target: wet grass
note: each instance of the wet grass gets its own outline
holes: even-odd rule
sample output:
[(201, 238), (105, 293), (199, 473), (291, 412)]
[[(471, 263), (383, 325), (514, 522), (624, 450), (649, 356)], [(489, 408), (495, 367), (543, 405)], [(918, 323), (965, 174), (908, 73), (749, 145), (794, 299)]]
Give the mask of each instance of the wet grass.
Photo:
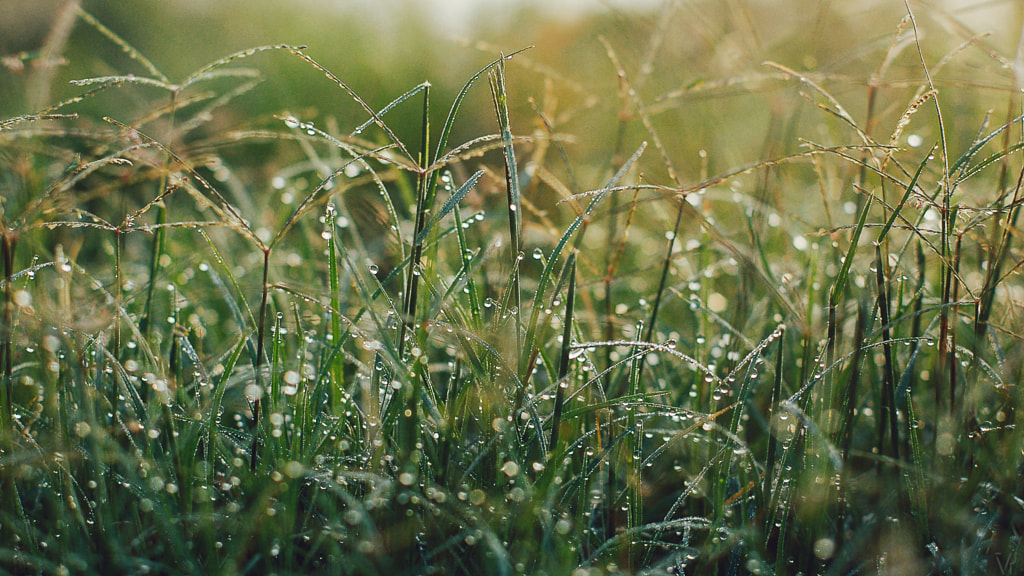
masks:
[[(303, 46), (278, 45), (246, 50), (202, 66), (178, 84), (87, 12), (77, 17), (123, 51), (136, 73), (79, 80), (82, 96), (0, 122), (2, 292), (0, 419), (0, 569), (13, 574), (87, 573), (790, 574), (1012, 574), (1022, 570), (1022, 437), (1014, 422), (1022, 397), (1018, 214), (1022, 193), (1020, 98), (1011, 72), (980, 67), (983, 79), (961, 76), (978, 58), (1009, 62), (974, 37), (950, 49), (927, 44), (917, 11), (892, 21), (860, 74), (769, 62), (757, 73), (688, 81), (670, 75), (679, 9), (668, 6), (634, 59), (612, 37), (593, 47), (606, 57), (619, 91), (603, 96), (609, 119), (587, 98), (559, 105), (558, 94), (586, 91), (531, 59), (531, 51), (490, 54), (449, 102), (425, 82), (383, 104), (369, 103)], [(347, 95), (358, 112), (343, 119), (285, 111), (227, 124), (259, 83), (260, 62), (281, 59)], [(704, 94), (727, 100), (736, 87), (773, 105), (751, 112), (751, 127), (767, 119), (769, 134), (729, 134), (692, 116)], [(488, 129), (462, 143), (450, 141), (460, 121)], [(514, 78), (533, 74), (535, 95), (525, 107)], [(491, 103), (492, 117), (464, 119), (469, 101)], [(392, 112), (416, 109), (416, 125), (392, 125)], [(753, 161), (737, 161), (763, 141)], [(699, 154), (683, 152), (704, 137)], [(984, 112), (998, 102), (1004, 117)]]

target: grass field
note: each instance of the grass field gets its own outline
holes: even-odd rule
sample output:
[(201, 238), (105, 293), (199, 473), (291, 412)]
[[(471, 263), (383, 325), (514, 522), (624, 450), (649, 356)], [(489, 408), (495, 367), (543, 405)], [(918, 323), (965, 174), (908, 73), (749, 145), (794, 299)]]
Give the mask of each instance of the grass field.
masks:
[[(1024, 53), (1016, 37), (986, 36), (955, 14), (921, 3), (734, 2), (670, 2), (655, 13), (596, 15), (575, 24), (512, 20), (457, 46), (405, 22), (406, 43), (377, 49), (368, 23), (335, 50), (328, 19), (311, 26), (308, 42), (283, 14), (252, 14), (257, 30), (272, 29), (276, 17), (294, 42), (239, 49), (232, 27), (184, 52), (161, 45), (170, 35), (146, 35), (171, 8), (155, 8), (133, 21), (101, 3), (55, 11), (40, 49), (1, 55), (0, 106), (0, 572), (12, 574), (836, 574), (1016, 574), (1024, 572), (1024, 439), (1014, 423), (1022, 402), (1022, 247), (1017, 216), (1024, 197)], [(1015, 4), (999, 2), (1012, 29), (1020, 30), (1024, 15)]]

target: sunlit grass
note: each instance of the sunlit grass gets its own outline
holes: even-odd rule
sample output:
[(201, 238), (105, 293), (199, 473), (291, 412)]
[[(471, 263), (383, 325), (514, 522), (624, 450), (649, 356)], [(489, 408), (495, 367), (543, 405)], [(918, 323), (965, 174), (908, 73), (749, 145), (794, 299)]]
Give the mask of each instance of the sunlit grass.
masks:
[[(486, 54), (458, 91), (420, 83), (384, 102), (370, 102), (307, 47), (282, 44), (249, 49), (214, 61), (177, 81), (85, 11), (77, 16), (128, 56), (130, 71), (77, 81), (83, 95), (0, 122), (0, 252), (4, 306), (0, 335), (1, 567), (9, 573), (175, 573), (704, 574), (1015, 573), (1021, 570), (1021, 439), (1015, 424), (1021, 374), (1017, 218), (1021, 195), (1020, 99), (1008, 74), (958, 79), (947, 72), (982, 52), (976, 38), (949, 49), (930, 45), (918, 10), (886, 24), (883, 41), (865, 41), (864, 67), (839, 73), (772, 56), (755, 71), (698, 80), (673, 74), (680, 8), (667, 7), (636, 50), (612, 35), (591, 46), (611, 71), (605, 87), (591, 88), (538, 62), (529, 50)], [(247, 115), (242, 102), (276, 80), (258, 72), (269, 61), (301, 70), (345, 95), (358, 111), (347, 117), (300, 108)], [(721, 99), (722, 125), (689, 115), (704, 94)], [(752, 111), (745, 132), (731, 90), (772, 103)], [(462, 123), (484, 131), (455, 142)]]

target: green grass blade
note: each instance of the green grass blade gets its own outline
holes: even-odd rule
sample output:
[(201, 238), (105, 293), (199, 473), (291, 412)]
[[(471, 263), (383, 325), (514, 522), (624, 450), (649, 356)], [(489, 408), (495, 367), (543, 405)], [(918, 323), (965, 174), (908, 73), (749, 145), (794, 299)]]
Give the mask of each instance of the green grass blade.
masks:
[[(525, 339), (523, 352), (531, 354), (533, 349), (538, 346), (536, 339), (539, 318), (544, 305), (543, 298), (557, 262), (564, 248), (577, 230), (587, 222), (594, 211), (606, 196), (612, 187), (613, 189), (639, 159), (646, 147), (644, 142), (621, 167), (605, 187), (598, 191), (587, 207), (583, 214), (577, 216), (562, 235), (548, 257), (548, 261), (540, 275)], [(524, 360), (519, 366), (525, 366), (530, 363)]]
[(523, 350), (522, 317), (522, 302), (520, 282), (520, 262), (522, 258), (520, 235), (522, 224), (519, 177), (519, 171), (514, 148), (508, 111), (508, 98), (505, 82), (504, 59), (501, 59), (489, 74), (492, 98), (502, 140), (506, 187), (510, 251), (514, 263), (511, 278), (511, 298), (515, 319), (515, 349), (517, 354), (521, 354)]
[(442, 219), (456, 208), (458, 204), (476, 185), (484, 171), (480, 170), (473, 174), (463, 185), (459, 187), (430, 220), (419, 233), (414, 240), (414, 244), (421, 244), (425, 242), (427, 236), (435, 225)]
[(568, 376), (572, 338), (573, 314), (575, 302), (576, 282), (576, 253), (569, 255), (567, 265), (569, 269), (569, 276), (565, 310), (563, 321), (563, 338), (556, 385), (556, 392), (554, 408), (552, 419), (549, 452), (557, 454), (558, 445), (564, 407), (565, 391), (568, 386), (567, 376)]

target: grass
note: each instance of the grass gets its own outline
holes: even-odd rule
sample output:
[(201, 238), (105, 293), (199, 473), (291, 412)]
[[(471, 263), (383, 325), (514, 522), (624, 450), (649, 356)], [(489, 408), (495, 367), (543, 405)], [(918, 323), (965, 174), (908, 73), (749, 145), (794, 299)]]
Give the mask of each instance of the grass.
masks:
[[(121, 573), (754, 574), (1010, 574), (1022, 571), (1022, 437), (1014, 422), (1022, 401), (1018, 215), (1022, 194), (1020, 99), (1012, 73), (978, 63), (1011, 62), (976, 36), (950, 48), (931, 44), (923, 32), (948, 15), (912, 4), (863, 52), (864, 68), (796, 65), (779, 58), (732, 77), (712, 64), (696, 82), (666, 72), (689, 54), (670, 31), (686, 15), (669, 3), (637, 53), (608, 36), (597, 49), (619, 90), (595, 100), (528, 50), (490, 53), (457, 93), (421, 82), (386, 104), (370, 102), (305, 47), (275, 44), (219, 58), (177, 82), (100, 21), (81, 9), (75, 18), (123, 52), (129, 72), (78, 80), (74, 97), (0, 121), (0, 251), (4, 308), (0, 333), (0, 542), (0, 569), (11, 574)], [(350, 99), (349, 117), (281, 109), (246, 117), (246, 100), (276, 80), (258, 72), (267, 62), (304, 71)], [(739, 116), (729, 91), (740, 86), (742, 102), (771, 101)], [(537, 94), (524, 106), (517, 78)], [(705, 127), (692, 110), (722, 118)]]

